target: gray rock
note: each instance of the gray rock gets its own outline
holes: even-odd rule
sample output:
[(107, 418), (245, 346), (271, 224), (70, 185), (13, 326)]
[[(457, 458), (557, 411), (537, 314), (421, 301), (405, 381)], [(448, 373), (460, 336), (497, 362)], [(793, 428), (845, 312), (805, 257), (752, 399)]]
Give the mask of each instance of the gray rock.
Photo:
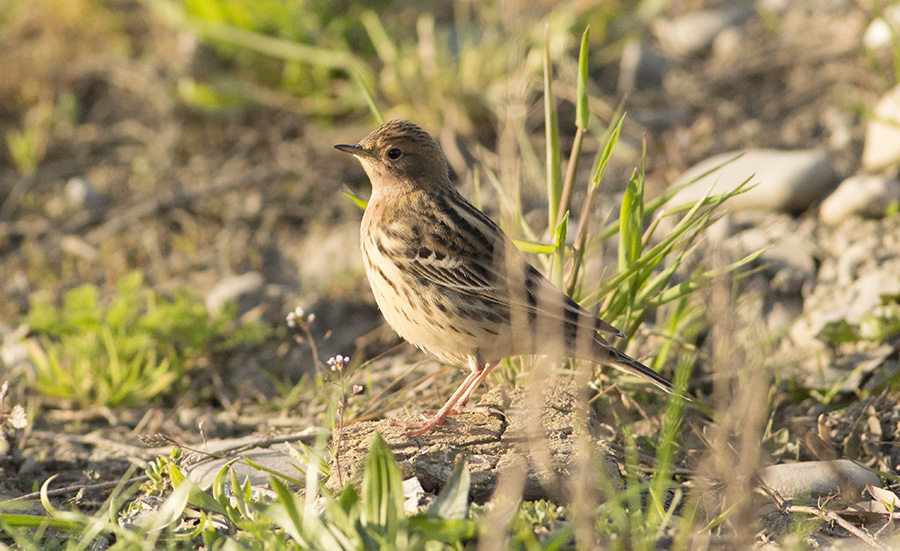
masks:
[(634, 38), (626, 43), (621, 56), (618, 86), (621, 93), (630, 92), (636, 90), (652, 89), (661, 86), (667, 67), (666, 59), (653, 50), (646, 42)]
[(900, 163), (900, 84), (886, 93), (877, 104), (866, 128), (864, 148), (862, 158), (862, 166), (867, 169), (879, 170)]
[(877, 475), (849, 460), (842, 459), (831, 461), (814, 461), (774, 465), (762, 469), (760, 476), (763, 483), (782, 497), (787, 499), (827, 497), (841, 495), (850, 503), (860, 497), (867, 484), (879, 486), (881, 481)]
[(73, 206), (90, 210), (95, 210), (107, 205), (110, 201), (109, 196), (95, 189), (88, 180), (79, 176), (69, 178), (65, 186), (65, 192), (68, 202)]
[(882, 297), (900, 295), (900, 257), (887, 261), (877, 268), (864, 271), (847, 286), (837, 285), (818, 284), (804, 304), (804, 316), (790, 329), (790, 335), (794, 342), (800, 346), (807, 346), (814, 342), (829, 322), (844, 320), (850, 323), (859, 323), (864, 316), (877, 314), (886, 308)]
[(667, 52), (671, 52), (680, 56), (687, 56), (699, 53), (709, 48), (717, 36), (727, 28), (738, 25), (754, 14), (752, 6), (738, 4), (707, 10), (699, 10), (671, 19), (657, 19), (653, 25), (653, 31)]
[(816, 275), (816, 267), (814, 259), (815, 247), (811, 238), (810, 228), (785, 215), (768, 215), (757, 226), (737, 234), (737, 240), (744, 255), (761, 249), (766, 248), (758, 260), (768, 280), (768, 290), (787, 296), (799, 296), (804, 285), (814, 282)]
[[(232, 457), (201, 462), (187, 467), (186, 471), (187, 477), (203, 489), (211, 487), (219, 471), (227, 463), (235, 458), (245, 457), (260, 466), (284, 475), (292, 479), (304, 479), (303, 472), (297, 468), (306, 468), (301, 460), (291, 454), (291, 446), (287, 443), (275, 443), (268, 447), (256, 447), (264, 440), (257, 436), (239, 438), (208, 441), (198, 449), (213, 454), (218, 454), (245, 446), (249, 448)], [(239, 481), (249, 480), (255, 489), (267, 490), (271, 473), (256, 468), (240, 460), (231, 465)], [(309, 439), (314, 439), (316, 435), (310, 434)]]
[[(303, 479), (303, 473), (297, 468), (304, 467), (298, 459), (290, 455), (289, 449), (286, 444), (278, 444), (269, 449), (253, 449), (239, 455), (258, 465), (275, 471), (293, 479)], [(198, 464), (188, 469), (188, 477), (204, 489), (211, 487), (219, 470), (232, 459), (217, 459)], [(249, 479), (252, 486), (268, 488), (270, 473), (264, 470), (260, 470), (240, 460), (232, 464), (232, 469), (241, 483)]]
[(885, 215), (888, 208), (892, 203), (900, 202), (900, 180), (876, 175), (855, 175), (842, 182), (835, 191), (822, 202), (819, 211), (820, 219), (824, 222), (837, 225), (847, 217), (857, 215), (868, 217), (881, 217)]
[(225, 304), (229, 302), (236, 301), (244, 295), (251, 293), (258, 292), (262, 287), (264, 283), (264, 277), (258, 272), (252, 271), (236, 276), (231, 276), (221, 281), (210, 290), (206, 297), (205, 304), (208, 311), (213, 314), (218, 313)]
[(729, 200), (725, 206), (735, 210), (759, 210), (797, 214), (803, 212), (813, 203), (824, 198), (835, 186), (836, 178), (829, 164), (826, 151), (815, 150), (783, 151), (762, 149), (726, 153), (704, 160), (688, 170), (671, 185), (676, 186), (697, 179), (682, 190), (673, 198), (673, 205), (695, 201), (701, 198), (714, 183), (713, 194), (720, 194), (736, 188), (748, 178), (751, 184), (758, 184), (754, 188)]

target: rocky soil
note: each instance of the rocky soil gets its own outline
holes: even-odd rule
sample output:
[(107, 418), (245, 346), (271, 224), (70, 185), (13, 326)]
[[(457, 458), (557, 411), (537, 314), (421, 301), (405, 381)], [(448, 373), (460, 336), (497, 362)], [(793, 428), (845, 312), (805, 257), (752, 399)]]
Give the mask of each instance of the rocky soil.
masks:
[[(53, 474), (54, 498), (97, 507), (131, 464), (144, 464), (169, 447), (145, 448), (138, 437), (160, 433), (193, 447), (266, 444), (281, 434), (312, 442), (325, 406), (284, 391), (314, 369), (314, 360), (341, 354), (374, 360), (347, 381), (367, 386), (365, 397), (351, 397), (339, 456), (346, 479), (353, 481), (367, 436), (377, 429), (392, 443), (406, 475), (417, 479), (422, 503), (446, 481), (458, 457), (469, 457), (476, 501), (487, 498), (525, 430), (520, 412), (533, 405), (535, 396), (499, 383), (481, 402), (500, 406), (494, 412), (461, 414), (457, 424), (467, 428), (408, 440), (387, 420), (439, 405), (463, 375), (405, 346), (382, 323), (364, 280), (357, 238), (360, 211), (339, 193), (345, 185), (366, 194), (364, 175), (354, 162), (330, 148), (363, 137), (372, 125), (364, 118), (327, 124), (312, 116), (262, 105), (214, 113), (180, 103), (174, 91), (183, 75), (196, 75), (211, 52), (157, 22), (141, 6), (121, 5), (126, 31), (138, 46), (131, 54), (77, 36), (78, 56), (46, 74), (55, 94), (73, 94), (81, 111), (71, 124), (57, 127), (33, 176), (21, 176), (5, 151), (0, 156), (0, 376), (12, 383), (5, 403), (25, 405), (30, 426), (8, 433), (9, 448), (0, 458), (0, 501), (22, 496)], [(754, 423), (763, 439), (763, 465), (844, 458), (880, 472), (900, 476), (900, 215), (900, 90), (891, 60), (892, 40), (867, 2), (681, 2), (652, 26), (652, 34), (630, 40), (620, 61), (596, 69), (597, 87), (611, 99), (627, 95), (628, 120), (611, 173), (629, 175), (642, 139), (647, 139), (647, 186), (655, 194), (735, 158), (722, 169), (684, 188), (678, 201), (699, 197), (715, 181), (717, 193), (749, 180), (759, 185), (734, 200), (696, 253), (697, 262), (719, 267), (764, 247), (750, 277), (708, 291), (711, 328), (701, 341), (701, 367), (690, 384), (696, 397), (717, 412), (715, 424), (701, 409), (689, 409), (677, 468), (715, 480), (725, 476), (705, 452), (708, 443), (733, 443), (715, 432)], [(26, 334), (19, 324), (33, 302), (87, 281), (108, 286), (135, 268), (162, 293), (185, 284), (201, 293), (210, 307), (235, 299), (242, 316), (279, 326), (298, 304), (316, 316), (310, 328), (315, 350), (283, 329), (267, 347), (237, 352), (191, 374), (190, 390), (149, 407), (131, 410), (83, 409), (37, 396), (29, 385)], [(565, 500), (567, 488), (547, 479), (568, 471), (584, 418), (590, 419), (587, 439), (607, 462), (623, 461), (622, 419), (640, 441), (657, 436), (665, 398), (630, 399), (634, 386), (613, 386), (607, 386), (588, 411), (577, 413), (578, 391), (554, 395), (560, 417), (531, 432), (555, 442), (544, 459), (526, 460), (529, 496)], [(895, 480), (858, 472), (837, 476), (833, 462), (813, 468), (801, 490), (780, 487), (779, 498), (840, 492), (852, 480), (845, 502), (874, 501), (865, 484), (896, 490)], [(626, 180), (604, 183), (604, 209), (616, 210)], [(763, 515), (762, 544), (777, 536), (782, 517)], [(650, 356), (660, 341), (651, 332), (638, 336), (639, 354)], [(18, 61), (45, 37), (37, 34), (7, 56)], [(16, 125), (21, 113), (3, 107), (0, 127)], [(459, 141), (461, 149), (493, 146), (465, 135)], [(276, 466), (291, 464), (284, 452), (269, 455)], [(836, 530), (819, 543), (854, 535)], [(746, 386), (749, 402), (733, 399)], [(620, 484), (617, 465), (607, 473)], [(809, 490), (824, 479), (826, 491)]]

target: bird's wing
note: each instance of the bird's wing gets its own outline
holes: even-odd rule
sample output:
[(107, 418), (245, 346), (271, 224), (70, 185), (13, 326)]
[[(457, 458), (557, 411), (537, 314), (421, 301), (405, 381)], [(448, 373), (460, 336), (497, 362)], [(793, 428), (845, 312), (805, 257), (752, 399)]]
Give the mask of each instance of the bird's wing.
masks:
[(420, 247), (405, 254), (406, 269), (409, 273), (445, 288), (530, 315), (556, 319), (592, 331), (600, 331), (616, 336), (625, 336), (621, 331), (590, 313), (556, 287), (535, 268), (526, 261), (523, 255), (496, 224), (475, 208), (466, 203), (455, 205), (457, 212), (456, 225), (465, 231), (465, 238), (455, 241), (440, 232), (423, 231), (420, 236)]

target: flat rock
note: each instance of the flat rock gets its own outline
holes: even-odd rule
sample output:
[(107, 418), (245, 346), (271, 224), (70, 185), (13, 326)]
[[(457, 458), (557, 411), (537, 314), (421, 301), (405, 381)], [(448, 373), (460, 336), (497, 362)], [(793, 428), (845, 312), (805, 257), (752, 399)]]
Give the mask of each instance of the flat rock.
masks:
[[(301, 469), (305, 467), (299, 459), (291, 455), (289, 447), (285, 444), (279, 444), (267, 449), (252, 449), (242, 454), (238, 457), (245, 457), (254, 463), (293, 479), (304, 479)], [(211, 487), (220, 469), (232, 459), (217, 459), (198, 464), (188, 469), (188, 477), (204, 490)], [(238, 480), (242, 482), (249, 479), (252, 486), (268, 488), (271, 474), (266, 471), (258, 469), (240, 460), (232, 464), (232, 469), (237, 476)]]
[(696, 180), (676, 194), (671, 204), (675, 205), (697, 201), (715, 184), (712, 194), (721, 194), (735, 189), (747, 179), (756, 187), (727, 201), (726, 207), (733, 210), (756, 210), (796, 214), (804, 212), (811, 204), (826, 197), (836, 184), (836, 178), (829, 164), (827, 152), (818, 150), (785, 151), (762, 149), (754, 149), (720, 154), (705, 160), (690, 168), (672, 184), (673, 187)]
[(849, 501), (854, 501), (861, 495), (867, 484), (879, 486), (881, 482), (877, 475), (849, 460), (843, 459), (831, 461), (812, 461), (775, 465), (764, 468), (760, 474), (761, 481), (769, 488), (776, 491), (782, 498), (795, 499), (801, 497), (814, 498), (842, 495)]
[[(494, 389), (483, 398), (481, 404), (491, 409), (492, 413), (463, 413), (452, 418), (453, 425), (440, 427), (422, 436), (406, 437), (407, 428), (389, 420), (362, 422), (346, 427), (337, 453), (330, 464), (332, 475), (325, 486), (336, 492), (344, 482), (359, 486), (372, 435), (377, 432), (385, 439), (397, 459), (404, 479), (416, 477), (426, 492), (436, 493), (449, 481), (454, 467), (461, 458), (467, 458), (471, 479), (470, 499), (481, 503), (489, 498), (504, 471), (525, 468), (524, 499), (551, 499), (564, 502), (569, 494), (571, 473), (575, 467), (576, 450), (586, 437), (591, 452), (603, 460), (607, 477), (617, 486), (622, 484), (617, 463), (607, 444), (598, 437), (599, 427), (594, 417), (579, 413), (576, 385), (568, 380), (555, 385), (545, 385), (544, 406), (539, 413), (531, 395), (542, 390)], [(341, 478), (337, 476), (336, 458), (340, 460)], [(415, 421), (410, 418), (396, 421)]]

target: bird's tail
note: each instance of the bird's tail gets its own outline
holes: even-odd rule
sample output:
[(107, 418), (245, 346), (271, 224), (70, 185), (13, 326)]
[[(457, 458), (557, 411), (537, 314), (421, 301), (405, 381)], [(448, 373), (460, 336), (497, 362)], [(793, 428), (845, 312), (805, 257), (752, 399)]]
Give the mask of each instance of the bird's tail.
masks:
[(693, 401), (693, 398), (685, 391), (674, 386), (672, 382), (665, 377), (651, 369), (637, 360), (631, 357), (608, 344), (602, 343), (596, 343), (603, 348), (603, 353), (609, 357), (601, 362), (629, 374), (635, 375), (644, 380), (653, 384), (664, 391), (670, 394), (676, 394), (688, 401)]

